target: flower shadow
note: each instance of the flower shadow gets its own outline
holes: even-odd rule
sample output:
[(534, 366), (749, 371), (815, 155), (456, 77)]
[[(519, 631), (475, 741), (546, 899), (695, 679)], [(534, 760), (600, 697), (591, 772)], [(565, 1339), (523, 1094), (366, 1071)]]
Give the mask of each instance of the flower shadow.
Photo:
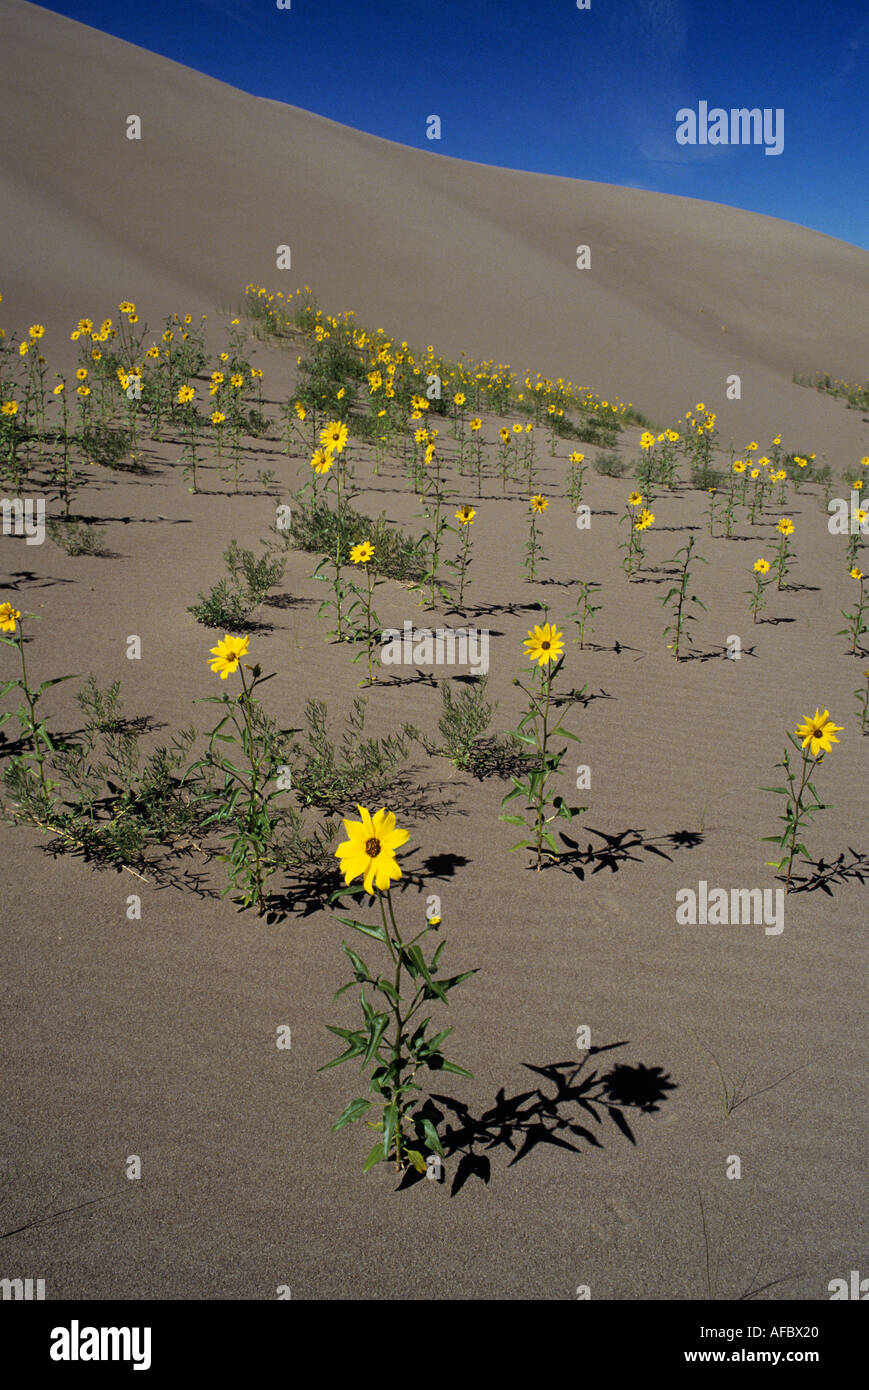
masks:
[(644, 830), (631, 828), (610, 834), (588, 827), (589, 833), (600, 838), (604, 843), (596, 848), (590, 841), (583, 851), (578, 842), (560, 831), (560, 838), (566, 847), (558, 860), (545, 864), (545, 868), (557, 867), (570, 870), (579, 880), (584, 880), (587, 867), (594, 874), (608, 867), (615, 874), (628, 862), (644, 862), (638, 851), (654, 855), (672, 862), (672, 855), (666, 852), (665, 846), (673, 850), (697, 848), (705, 839), (701, 832), (682, 829), (657, 837), (646, 836)]
[(846, 860), (846, 854), (843, 850), (836, 859), (828, 863), (822, 857), (817, 861), (803, 860), (809, 866), (812, 871), (803, 875), (791, 874), (791, 892), (808, 892), (820, 890), (832, 897), (834, 885), (841, 885), (853, 880), (865, 883), (869, 882), (869, 856), (847, 847), (850, 860)]
[[(446, 1122), (440, 1133), (446, 1159), (458, 1157), (449, 1194), (454, 1197), (472, 1176), (488, 1184), (491, 1177), (490, 1152), (506, 1148), (512, 1155), (507, 1167), (513, 1167), (542, 1145), (582, 1154), (584, 1145), (602, 1149), (605, 1119), (634, 1146), (637, 1141), (628, 1117), (631, 1111), (648, 1114), (657, 1113), (669, 1092), (678, 1087), (661, 1068), (618, 1062), (607, 1071), (598, 1070), (594, 1057), (628, 1046), (627, 1040), (588, 1049), (581, 1060), (537, 1066), (526, 1063), (522, 1066), (543, 1080), (535, 1088), (508, 1096), (502, 1086), (498, 1091), (493, 1105), (476, 1117), (465, 1103), (445, 1094), (433, 1094), (420, 1111), (436, 1126)], [(404, 1174), (398, 1190), (404, 1190), (426, 1179), (412, 1168)]]

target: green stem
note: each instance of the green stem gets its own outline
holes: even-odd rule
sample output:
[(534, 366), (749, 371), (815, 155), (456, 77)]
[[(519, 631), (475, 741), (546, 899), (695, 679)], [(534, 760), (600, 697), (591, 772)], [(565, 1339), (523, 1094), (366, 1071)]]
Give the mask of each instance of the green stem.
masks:
[(41, 788), (44, 794), (48, 795), (48, 789), (44, 766), (44, 754), (40, 749), (37, 733), (36, 706), (39, 695), (34, 695), (29, 686), (24, 648), (24, 634), (19, 620), (18, 625), (18, 643), (22, 672), (22, 687), (28, 707), (30, 718), (30, 728), (29, 732), (38, 769)]
[(244, 668), (239, 662), (239, 669), (244, 693), (240, 699), (248, 740), (248, 755), (251, 771), (250, 801), (248, 811), (248, 833), (249, 843), (253, 845), (256, 898), (259, 915), (263, 914), (265, 905), (263, 891), (262, 863), (259, 836), (255, 828), (255, 820), (260, 808), (261, 795), (259, 785), (260, 760), (256, 755), (256, 744), (251, 715), (251, 700), (253, 685), (249, 690), (244, 673)]
[[(785, 893), (789, 892), (796, 837), (799, 830), (802, 807), (802, 795), (807, 782), (809, 766), (809, 757), (804, 751), (801, 783), (798, 794), (794, 801), (794, 812), (790, 846), (790, 852), (786, 878)], [(791, 795), (793, 792), (793, 784), (792, 777), (788, 776), (791, 788)]]
[(393, 1008), (396, 1024), (396, 1035), (392, 1050), (394, 1071), (393, 1084), (393, 1100), (396, 1106), (395, 1144), (396, 1148), (395, 1165), (397, 1171), (401, 1169), (401, 1150), (403, 1137), (400, 1091), (402, 1067), (401, 1051), (404, 1038), (404, 1029), (406, 1020), (402, 1019), (400, 1005), (401, 952), (402, 944), (395, 918), (389, 888), (386, 889), (386, 898), (392, 930), (398, 950), (394, 948), (384, 908), (383, 896), (379, 894), (379, 899), (385, 935), (395, 964), (394, 987), (396, 998)]

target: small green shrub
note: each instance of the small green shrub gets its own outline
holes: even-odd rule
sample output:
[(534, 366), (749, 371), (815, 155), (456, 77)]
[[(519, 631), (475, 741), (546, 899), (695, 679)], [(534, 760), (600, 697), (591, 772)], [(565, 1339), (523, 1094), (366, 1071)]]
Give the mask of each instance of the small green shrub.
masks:
[(311, 700), (306, 704), (304, 715), (306, 727), (302, 741), (278, 744), (275, 759), (291, 768), (292, 787), (304, 806), (315, 806), (328, 813), (348, 810), (359, 800), (372, 801), (382, 794), (393, 781), (401, 764), (406, 761), (411, 743), (419, 737), (418, 730), (406, 723), (382, 739), (364, 736), (366, 701), (357, 696), (339, 744), (329, 737), (327, 705), (321, 700)]
[(72, 556), (85, 555), (105, 555), (107, 552), (99, 532), (94, 526), (72, 520), (49, 519), (46, 524), (46, 532), (51, 540)]
[(627, 468), (627, 462), (615, 451), (610, 450), (599, 453), (593, 463), (595, 470), (602, 475), (617, 478), (622, 477)]
[(489, 728), (496, 706), (487, 702), (485, 698), (487, 679), (484, 675), (474, 686), (465, 686), (455, 696), (450, 682), (444, 682), (441, 687), (443, 710), (437, 726), (444, 741), (443, 747), (426, 746), (429, 753), (443, 753), (459, 770), (467, 770), (471, 765), (476, 745)]
[(198, 603), (188, 607), (196, 620), (206, 626), (236, 632), (250, 626), (253, 613), (266, 597), (269, 591), (284, 575), (285, 561), (276, 556), (273, 547), (267, 544), (259, 558), (233, 540), (223, 556), (230, 577), (219, 580), (206, 594), (200, 592)]
[(711, 488), (718, 488), (722, 485), (723, 474), (706, 462), (701, 461), (692, 464), (690, 472), (691, 485), (696, 489), (707, 491)]
[(374, 520), (348, 507), (343, 508), (340, 519), (323, 500), (317, 500), (294, 507), (289, 532), (281, 533), (291, 544), (304, 551), (334, 556), (340, 532), (342, 554), (347, 555), (354, 544), (367, 540), (371, 541), (375, 548), (371, 568), (379, 574), (399, 580), (418, 581), (424, 577), (426, 570), (425, 557), (421, 552), (419, 543), (388, 523), (384, 513)]
[(132, 437), (129, 431), (98, 422), (96, 422), (83, 429), (80, 435), (80, 441), (83, 453), (90, 461), (111, 469), (123, 469), (132, 443)]

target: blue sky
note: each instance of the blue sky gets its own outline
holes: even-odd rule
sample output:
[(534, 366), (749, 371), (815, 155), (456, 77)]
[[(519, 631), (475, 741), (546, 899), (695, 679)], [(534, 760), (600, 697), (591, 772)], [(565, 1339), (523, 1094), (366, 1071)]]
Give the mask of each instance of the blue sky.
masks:
[[(49, 0), (48, 7), (256, 94), (283, 101), (383, 137), (458, 158), (707, 199), (780, 217), (869, 248), (869, 4), (864, 0), (593, 0), (589, 10), (578, 11), (575, 0), (415, 0), (291, 0), (291, 10), (279, 11), (274, 0), (135, 0)], [(703, 101), (714, 106), (784, 109), (784, 150), (779, 156), (766, 155), (762, 146), (676, 144), (676, 111)], [(424, 121), (433, 112), (442, 118), (442, 140), (427, 141)]]

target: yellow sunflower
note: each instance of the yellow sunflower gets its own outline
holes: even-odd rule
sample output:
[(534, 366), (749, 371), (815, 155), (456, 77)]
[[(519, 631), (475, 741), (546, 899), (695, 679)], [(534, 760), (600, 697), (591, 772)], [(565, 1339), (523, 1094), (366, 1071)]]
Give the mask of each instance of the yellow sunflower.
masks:
[(5, 602), (0, 605), (0, 630), (7, 632), (15, 632), (16, 623), (21, 616), (20, 611), (16, 610), (10, 602)]
[(365, 541), (357, 544), (352, 547), (350, 551), (350, 559), (354, 564), (367, 563), (372, 557), (374, 553), (374, 545), (369, 541)]
[(346, 444), (348, 436), (348, 428), (343, 422), (333, 421), (326, 425), (320, 433), (320, 442), (325, 449), (338, 453), (342, 452)]
[(801, 739), (803, 748), (810, 744), (810, 752), (812, 757), (817, 757), (820, 752), (832, 751), (832, 744), (840, 741), (835, 736), (844, 726), (837, 726), (830, 720), (828, 709), (821, 713), (817, 707), (815, 717), (807, 716), (805, 722), (797, 727), (795, 731), (797, 737)]
[(319, 476), (328, 472), (332, 466), (334, 461), (330, 453), (323, 449), (317, 449), (311, 460), (311, 466)]
[(223, 680), (238, 669), (240, 658), (248, 652), (249, 644), (249, 638), (227, 635), (220, 640), (215, 648), (210, 649), (214, 659), (209, 662), (211, 670)]
[(454, 515), (457, 520), (463, 525), (472, 525), (476, 514), (476, 509), (468, 505), (464, 505), (458, 509)]
[(368, 810), (356, 804), (362, 821), (343, 820), (348, 839), (337, 846), (335, 857), (339, 859), (346, 885), (362, 876), (364, 890), (371, 894), (375, 886), (381, 891), (388, 889), (392, 881), (397, 881), (402, 875), (393, 852), (408, 840), (410, 831), (397, 827), (395, 814), (382, 808), (372, 816)]
[(526, 654), (532, 662), (538, 662), (541, 667), (553, 662), (557, 662), (563, 654), (564, 644), (563, 634), (552, 624), (547, 623), (543, 626), (536, 625), (528, 633), (528, 638), (523, 644), (526, 649)]
[(533, 512), (541, 515), (548, 507), (548, 499), (542, 494), (536, 494), (530, 500), (530, 505)]

